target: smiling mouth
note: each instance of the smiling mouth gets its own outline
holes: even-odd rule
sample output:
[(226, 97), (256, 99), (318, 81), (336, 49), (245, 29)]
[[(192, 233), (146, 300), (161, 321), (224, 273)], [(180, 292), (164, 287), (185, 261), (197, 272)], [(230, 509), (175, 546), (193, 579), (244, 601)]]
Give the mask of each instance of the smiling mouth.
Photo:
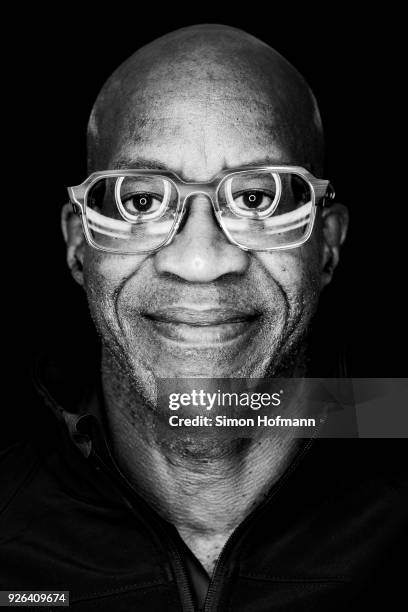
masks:
[(236, 340), (242, 339), (254, 331), (254, 327), (259, 319), (260, 313), (253, 311), (242, 311), (223, 308), (210, 308), (202, 306), (195, 307), (171, 307), (153, 312), (144, 313), (145, 317), (160, 336), (172, 341), (197, 346), (205, 346), (222, 344)]

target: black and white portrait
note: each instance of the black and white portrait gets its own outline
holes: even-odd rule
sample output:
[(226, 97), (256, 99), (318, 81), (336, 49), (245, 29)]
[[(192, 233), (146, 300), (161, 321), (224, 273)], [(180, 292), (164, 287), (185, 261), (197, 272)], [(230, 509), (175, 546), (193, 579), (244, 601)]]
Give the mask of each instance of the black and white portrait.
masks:
[(377, 604), (399, 610), (404, 587), (408, 500), (406, 453), (406, 361), (401, 350), (405, 276), (404, 225), (398, 211), (404, 207), (393, 153), (397, 139), (391, 128), (393, 109), (391, 50), (380, 61), (375, 31), (342, 15), (328, 23), (294, 13), (177, 15), (142, 18), (115, 7), (102, 15), (76, 21), (72, 15), (50, 29), (41, 20), (20, 39), (21, 60), (10, 77), (15, 123), (11, 172), (5, 172), (13, 195), (5, 197), (4, 258), (9, 316), (4, 323), (7, 346), (0, 462), (0, 605), (69, 606), (78, 611), (250, 612), (367, 609)]

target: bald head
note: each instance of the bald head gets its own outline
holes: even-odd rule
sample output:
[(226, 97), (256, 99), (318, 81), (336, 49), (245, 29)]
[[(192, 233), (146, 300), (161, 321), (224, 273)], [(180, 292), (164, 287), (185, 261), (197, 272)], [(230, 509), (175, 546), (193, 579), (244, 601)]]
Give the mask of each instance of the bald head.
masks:
[[(170, 33), (141, 48), (117, 69), (103, 86), (92, 111), (88, 128), (88, 162), (90, 171), (102, 170), (125, 164), (130, 150), (157, 136), (164, 148), (179, 139), (179, 146), (188, 142), (190, 157), (192, 142), (196, 143), (197, 154), (208, 159), (208, 143), (218, 148), (225, 166), (229, 166), (228, 147), (234, 145), (234, 133), (270, 150), (270, 159), (282, 163), (295, 163), (308, 168), (319, 176), (322, 172), (323, 156), (323, 132), (318, 108), (312, 92), (300, 74), (279, 54), (263, 42), (238, 29), (217, 25), (204, 25), (185, 28)], [(273, 159), (277, 146), (286, 159)], [(185, 164), (181, 159), (177, 167), (169, 168), (183, 172)], [(243, 164), (258, 160), (246, 159), (244, 149), (241, 156)], [(228, 134), (219, 127), (228, 125)]]

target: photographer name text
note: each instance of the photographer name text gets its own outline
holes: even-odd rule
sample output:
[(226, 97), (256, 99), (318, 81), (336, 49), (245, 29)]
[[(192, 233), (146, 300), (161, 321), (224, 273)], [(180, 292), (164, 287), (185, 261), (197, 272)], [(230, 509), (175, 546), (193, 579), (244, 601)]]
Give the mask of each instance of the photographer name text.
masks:
[(173, 415), (169, 417), (169, 425), (173, 427), (265, 427), (316, 427), (316, 420), (312, 418), (286, 418), (279, 415), (275, 417), (268, 417), (264, 415), (257, 415), (256, 419), (251, 417), (235, 418), (224, 415), (218, 415), (214, 418), (202, 415), (198, 415), (193, 417), (182, 417), (178, 415)]

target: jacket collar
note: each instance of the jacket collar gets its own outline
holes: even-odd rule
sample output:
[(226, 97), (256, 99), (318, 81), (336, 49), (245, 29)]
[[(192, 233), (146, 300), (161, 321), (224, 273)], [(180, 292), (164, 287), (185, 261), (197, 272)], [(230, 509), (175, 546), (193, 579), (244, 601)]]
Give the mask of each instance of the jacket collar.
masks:
[(112, 455), (110, 451), (109, 435), (104, 408), (104, 403), (100, 377), (97, 372), (92, 372), (92, 376), (86, 382), (76, 376), (69, 376), (73, 369), (62, 361), (50, 359), (42, 353), (36, 360), (33, 370), (33, 380), (34, 386), (57, 423), (60, 430), (68, 435), (73, 444), (77, 447), (85, 458), (89, 457), (94, 450), (106, 461), (113, 462)]

